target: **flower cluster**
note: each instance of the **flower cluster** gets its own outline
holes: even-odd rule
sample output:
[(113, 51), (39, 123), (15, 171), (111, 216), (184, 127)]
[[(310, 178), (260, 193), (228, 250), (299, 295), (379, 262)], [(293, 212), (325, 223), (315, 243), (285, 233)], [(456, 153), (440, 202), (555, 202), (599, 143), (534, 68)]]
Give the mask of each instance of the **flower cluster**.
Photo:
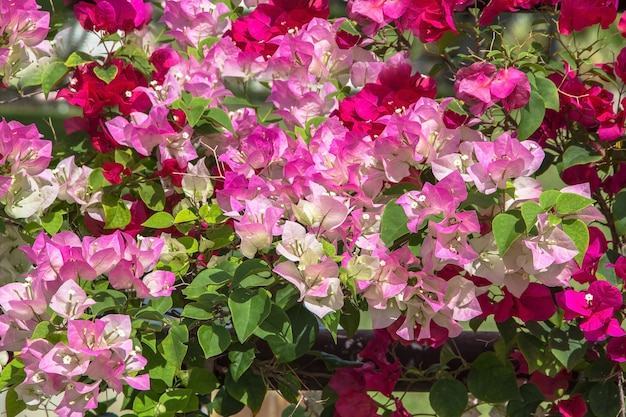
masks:
[(51, 52), (51, 45), (46, 39), (49, 31), (50, 13), (43, 11), (39, 11), (40, 7), (35, 0), (16, 2), (12, 0), (3, 0), (0, 4), (1, 17), (0, 22), (0, 88), (6, 88), (13, 82), (12, 78), (15, 74), (44, 57), (48, 56)]
[[(576, 65), (590, 58), (563, 39), (591, 25), (606, 27), (616, 19), (617, 1), (547, 0), (492, 0), (479, 11), (471, 0), (349, 0), (346, 18), (329, 19), (330, 7), (326, 0), (279, 0), (232, 2), (201, 0), (166, 0), (161, 6), (162, 35), (151, 38), (152, 4), (137, 0), (100, 0), (72, 5), (79, 26), (101, 41), (99, 53), (73, 52), (64, 60), (58, 56), (24, 82), (47, 93), (60, 84), (55, 97), (81, 109), (82, 115), (65, 120), (66, 135), (54, 142), (43, 139), (34, 125), (0, 121), (0, 201), (7, 230), (0, 240), (12, 262), (0, 262), (0, 349), (16, 353), (0, 377), (0, 387), (11, 386), (24, 406), (45, 408), (52, 397), (62, 396), (54, 411), (64, 417), (77, 417), (98, 406), (98, 394), (107, 388), (129, 395), (132, 412), (190, 413), (201, 407), (198, 398), (218, 389), (214, 409), (244, 402), (258, 412), (258, 388), (269, 375), (280, 375), (311, 347), (320, 322), (335, 335), (339, 325), (352, 332), (358, 327), (360, 310), (368, 311), (376, 337), (360, 355), (367, 363), (335, 372), (329, 385), (337, 393), (333, 415), (379, 415), (379, 407), (367, 391), (378, 391), (396, 405), (386, 415), (402, 417), (410, 415), (392, 392), (403, 370), (386, 352), (395, 341), (439, 347), (460, 334), (468, 321), (474, 327), (493, 317), (505, 340), (468, 367), (471, 398), (535, 411), (545, 399), (548, 410), (576, 416), (595, 396), (562, 395), (572, 370), (592, 365), (602, 355), (612, 369), (626, 358), (623, 291), (626, 268), (623, 246), (626, 167), (621, 154), (625, 122), (626, 49), (588, 71)], [(48, 47), (48, 16), (31, 1), (0, 2), (0, 64), (3, 86), (27, 73), (18, 72)], [(518, 48), (500, 46), (505, 28), (491, 24), (501, 13), (539, 8), (549, 16)], [(443, 77), (414, 65), (421, 43), (432, 43), (449, 72)], [(459, 416), (470, 403), (464, 384), (455, 380), (454, 410), (436, 409), (437, 414)], [(478, 47), (470, 54), (459, 53), (452, 33), (471, 34)], [(542, 175), (553, 160), (565, 186), (547, 187)], [(487, 368), (508, 381), (490, 391), (481, 387)], [(255, 342), (262, 338), (277, 361), (255, 360)], [(522, 365), (519, 389), (510, 363), (501, 361), (513, 351)], [(455, 376), (443, 365), (423, 377)], [(208, 372), (203, 359), (214, 361), (216, 378)], [(551, 47), (544, 51), (534, 37), (547, 38)], [(474, 18), (473, 26), (456, 17)]]
[[(130, 316), (123, 314), (109, 314), (88, 320), (83, 318), (97, 302), (85, 292), (106, 276), (112, 288), (133, 293), (138, 298), (155, 298), (171, 294), (175, 278), (173, 272), (154, 270), (165, 242), (156, 238), (147, 238), (137, 242), (131, 236), (118, 232), (103, 237), (82, 239), (70, 232), (61, 232), (50, 238), (44, 233), (40, 234), (32, 245), (22, 248), (28, 259), (34, 266), (21, 282), (8, 283), (0, 287), (0, 306), (4, 313), (0, 317), (1, 338), (0, 345), (2, 350), (20, 352), (19, 357), (24, 364), (25, 380), (14, 389), (27, 405), (35, 407), (62, 393), (63, 397), (55, 410), (61, 416), (82, 416), (86, 409), (96, 408), (99, 390), (102, 382), (120, 394), (123, 383), (144, 391), (150, 388), (148, 374), (136, 375), (146, 366), (146, 359), (138, 353), (139, 348), (131, 337), (133, 332)], [(37, 330), (44, 323), (54, 327), (55, 333), (63, 333), (66, 337), (55, 343), (37, 336)]]

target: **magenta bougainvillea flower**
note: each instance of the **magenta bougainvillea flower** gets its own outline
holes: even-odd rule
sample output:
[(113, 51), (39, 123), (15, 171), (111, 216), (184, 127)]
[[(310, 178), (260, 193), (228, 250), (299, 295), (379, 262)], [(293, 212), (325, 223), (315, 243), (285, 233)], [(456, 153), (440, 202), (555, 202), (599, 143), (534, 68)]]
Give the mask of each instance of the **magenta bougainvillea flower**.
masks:
[(575, 31), (580, 31), (585, 28), (599, 23), (603, 29), (607, 29), (616, 19), (619, 0), (561, 0), (561, 14), (558, 21), (559, 27), (559, 31), (563, 34), (569, 34)]
[(141, 0), (96, 0), (95, 3), (91, 3), (83, 1), (78, 2), (74, 7), (74, 13), (78, 21), (84, 29), (89, 31), (93, 30), (111, 33), (115, 33), (119, 30), (128, 33), (142, 28), (150, 22), (152, 18), (152, 7), (150, 3), (145, 3)]
[(558, 401), (555, 407), (562, 416), (567, 417), (582, 417), (586, 414), (588, 409), (586, 403), (584, 399), (580, 393), (573, 394), (569, 398)]
[(593, 342), (603, 340), (610, 336), (622, 336), (626, 333), (621, 327), (618, 321), (614, 316), (614, 313), (622, 308), (623, 302), (621, 291), (606, 281), (594, 281), (589, 286), (587, 291), (566, 290), (556, 294), (557, 303), (564, 311), (566, 320), (581, 318), (580, 327), (583, 331), (586, 339)]

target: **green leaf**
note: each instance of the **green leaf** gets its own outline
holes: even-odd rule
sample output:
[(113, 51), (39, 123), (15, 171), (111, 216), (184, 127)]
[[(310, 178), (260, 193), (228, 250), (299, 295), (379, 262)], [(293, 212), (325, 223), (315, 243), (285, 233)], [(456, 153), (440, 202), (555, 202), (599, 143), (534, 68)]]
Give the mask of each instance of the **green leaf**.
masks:
[(27, 378), (24, 369), (24, 364), (20, 361), (13, 359), (7, 365), (3, 367), (0, 373), (0, 388), (4, 389), (5, 387), (9, 386), (13, 386), (23, 382)]
[(603, 158), (600, 153), (588, 147), (573, 145), (567, 148), (563, 154), (562, 170), (566, 169), (573, 166), (578, 165), (586, 164), (599, 161)]
[(198, 216), (192, 211), (189, 209), (183, 209), (178, 212), (175, 217), (174, 222), (176, 224), (191, 222), (198, 220)]
[(291, 404), (284, 409), (281, 414), (281, 417), (309, 417), (310, 415), (305, 408), (296, 404)]
[[(138, 393), (133, 402), (133, 410), (135, 414), (139, 417), (153, 417), (157, 409), (158, 404), (158, 393), (151, 391), (143, 391)], [(163, 412), (166, 407), (162, 406)]]
[(196, 320), (209, 320), (214, 318), (213, 309), (215, 304), (211, 303), (209, 304), (207, 303), (193, 302), (185, 305), (181, 314), (182, 317), (190, 318)]
[(558, 91), (556, 86), (551, 80), (541, 77), (537, 76), (535, 80), (537, 88), (537, 90), (541, 96), (544, 102), (546, 109), (551, 109), (557, 111), (560, 109), (560, 104)]
[(271, 272), (267, 263), (258, 259), (250, 259), (243, 262), (236, 270), (233, 276), (232, 287), (239, 287), (247, 288), (257, 286), (265, 286), (274, 282)]
[(258, 413), (264, 401), (267, 391), (267, 387), (262, 377), (251, 370), (249, 370), (244, 374), (242, 375), (238, 381), (234, 381), (230, 378), (231, 374), (229, 373), (226, 378), (225, 383), (226, 388), (231, 396), (247, 405), (255, 416)]
[(117, 312), (121, 312), (120, 311), (128, 301), (126, 296), (122, 292), (114, 290), (100, 290), (94, 294), (92, 298), (97, 302), (90, 307), (91, 311), (94, 316), (106, 311), (113, 310)]
[(64, 78), (68, 71), (68, 69), (64, 63), (60, 61), (53, 61), (46, 65), (44, 69), (43, 69), (41, 82), (42, 88), (45, 98), (47, 98), (50, 92), (57, 84), (60, 81)]
[(616, 417), (620, 412), (620, 399), (619, 388), (612, 382), (606, 382), (601, 384), (597, 384), (591, 388), (588, 395), (589, 407), (596, 417)]
[(272, 350), (277, 358), (282, 362), (291, 362), (300, 357), (309, 351), (316, 339), (319, 331), (319, 325), (316, 317), (300, 304), (285, 312), (290, 320), (292, 328), (293, 343), (272, 343)]
[(89, 63), (94, 61), (93, 57), (92, 57), (86, 53), (77, 51), (71, 53), (65, 62), (65, 66), (70, 67), (75, 67), (84, 64)]
[(205, 236), (209, 241), (213, 243), (212, 249), (214, 250), (228, 246), (234, 241), (234, 232), (232, 227), (228, 225), (224, 225), (219, 227), (214, 228), (210, 228), (205, 232)]
[(187, 122), (193, 127), (196, 125), (205, 111), (208, 105), (212, 100), (200, 97), (193, 97), (187, 107), (183, 109), (185, 113), (187, 118)]
[(293, 373), (289, 371), (283, 373), (282, 378), (278, 380), (278, 389), (282, 397), (293, 404), (299, 403), (300, 395), (300, 390), (302, 389), (302, 385), (299, 377)]
[(530, 334), (523, 332), (519, 332), (517, 335), (517, 343), (520, 350), (528, 364), (530, 374), (531, 373), (543, 367), (544, 363), (545, 351), (546, 345), (536, 337)]
[(26, 405), (18, 396), (14, 388), (10, 388), (6, 393), (5, 402), (5, 412), (7, 417), (16, 417), (20, 413), (26, 409)]
[(587, 348), (583, 333), (578, 327), (572, 326), (565, 331), (557, 327), (551, 331), (549, 341), (549, 349), (558, 362), (565, 366), (568, 372), (572, 371), (584, 358)]
[(608, 250), (600, 259), (598, 266), (596, 275), (598, 279), (603, 279), (615, 286), (617, 286), (619, 282), (623, 282), (622, 280), (617, 278), (614, 267), (606, 266), (610, 263), (614, 264), (616, 262), (620, 255), (616, 252), (612, 250)]
[(164, 376), (163, 381), (165, 381), (170, 387), (176, 372), (181, 366), (187, 351), (188, 333), (187, 327), (183, 325), (172, 325), (169, 329), (167, 336), (163, 340), (161, 344), (162, 350), (162, 355), (166, 362), (163, 375)]
[[(249, 369), (255, 358), (254, 348), (248, 348), (243, 350), (232, 350), (228, 352), (228, 357), (231, 362), (229, 368), (229, 374), (235, 382), (239, 381), (240, 377)], [(239, 399), (238, 396), (234, 398)]]
[(579, 251), (575, 258), (579, 265), (581, 265), (589, 244), (589, 232), (585, 223), (579, 219), (567, 219), (562, 222), (562, 229), (573, 241)]
[(615, 198), (612, 209), (612, 213), (617, 231), (619, 235), (626, 235), (626, 190), (620, 191)]
[(358, 330), (361, 316), (360, 311), (354, 303), (351, 300), (347, 299), (344, 301), (344, 305), (341, 311), (340, 320), (339, 324), (345, 331), (349, 338)]
[(521, 141), (526, 139), (534, 133), (539, 127), (543, 121), (545, 115), (546, 105), (541, 95), (537, 91), (533, 90), (531, 92), (529, 101), (524, 108), (520, 109), (520, 121), (518, 124), (518, 133), (517, 138)]
[(392, 199), (386, 206), (381, 219), (381, 239), (388, 247), (394, 243), (396, 239), (409, 233), (409, 231), (406, 225), (409, 220), (401, 206), (395, 203), (396, 199)]
[(185, 248), (187, 253), (189, 254), (193, 254), (197, 253), (199, 248), (199, 244), (197, 240), (194, 238), (190, 236), (182, 236), (184, 237), (177, 238), (178, 242), (182, 244)]
[(256, 291), (241, 288), (232, 291), (229, 297), (228, 304), (231, 314), (234, 329), (240, 342), (244, 343), (254, 331), (266, 318), (269, 314), (271, 309), (271, 301), (267, 291), (260, 289)]
[(467, 390), (464, 384), (452, 378), (444, 378), (436, 381), (432, 386), (429, 395), (430, 405), (439, 417), (460, 417), (464, 412), (468, 404), (468, 395)]
[(164, 393), (160, 396), (159, 403), (165, 406), (165, 410), (169, 412), (181, 412), (190, 411), (188, 408), (189, 403), (192, 402), (192, 397), (195, 402), (197, 406), (197, 398), (190, 389), (173, 389)]
[(45, 231), (51, 236), (56, 234), (61, 228), (63, 224), (63, 212), (58, 210), (54, 210), (56, 211), (51, 211), (45, 214), (41, 219), (42, 225)]
[(103, 168), (95, 168), (91, 173), (89, 177), (89, 185), (92, 191), (96, 191), (101, 189), (105, 186), (109, 185), (109, 182), (105, 178), (103, 174)]
[(177, 373), (177, 377), (180, 379), (183, 386), (189, 389), (195, 394), (204, 395), (210, 394), (215, 389), (219, 387), (219, 383), (214, 373), (202, 368), (196, 367), (190, 368), (192, 369), (181, 370)]
[(321, 322), (323, 323), (325, 328), (329, 331), (335, 342), (337, 341), (337, 332), (339, 324), (339, 320), (340, 312), (336, 311), (337, 312), (331, 312), (327, 314), (321, 318)]
[(45, 339), (49, 335), (55, 332), (56, 328), (53, 324), (47, 321), (43, 321), (38, 323), (33, 332), (32, 336), (29, 337), (30, 340), (40, 339)]
[(226, 128), (229, 132), (234, 133), (234, 129), (229, 115), (225, 111), (220, 108), (212, 107), (205, 113), (206, 117), (212, 120), (222, 127)]
[(231, 279), (231, 275), (223, 270), (215, 269), (207, 269), (199, 273), (194, 279), (182, 292), (188, 299), (197, 299), (210, 292), (214, 292), (218, 289), (228, 284)]
[(238, 401), (231, 396), (227, 391), (226, 386), (222, 386), (217, 393), (213, 399), (211, 403), (214, 411), (218, 414), (223, 417), (228, 417), (238, 413), (244, 408), (244, 404), (242, 402)]
[(105, 195), (102, 200), (102, 203), (105, 215), (105, 229), (124, 229), (130, 222), (132, 218), (129, 208), (126, 205), (119, 197), (112, 195), (107, 196)]
[(333, 257), (336, 255), (337, 251), (336, 247), (331, 243), (327, 241), (324, 239), (321, 240), (325, 255), (329, 257)]
[(501, 256), (505, 254), (515, 240), (521, 236), (525, 229), (524, 220), (517, 216), (507, 213), (499, 213), (494, 219), (492, 228), (497, 247)]
[(555, 208), (557, 213), (564, 215), (575, 213), (593, 204), (593, 200), (589, 198), (583, 196), (579, 194), (566, 192), (567, 193), (561, 193), (556, 200)]
[(289, 317), (282, 308), (273, 303), (272, 302), (270, 313), (254, 332), (254, 335), (266, 341), (273, 351), (277, 348), (275, 354), (276, 358), (280, 360), (280, 351), (281, 347), (287, 344), (293, 344), (294, 340), (291, 322)]
[(501, 403), (510, 400), (522, 400), (517, 384), (515, 372), (511, 364), (501, 362), (494, 352), (483, 352), (471, 365), (467, 381), (469, 391), (480, 400), (490, 403)]
[(507, 404), (506, 415), (513, 417), (532, 417), (536, 415), (537, 408), (545, 399), (545, 398), (540, 389), (535, 385), (531, 383), (526, 383), (520, 387), (520, 392), (522, 396), (523, 400), (512, 400)]
[(206, 203), (199, 209), (199, 214), (203, 219), (205, 221), (209, 224), (216, 224), (220, 218), (223, 214), (223, 212), (217, 203), (211, 204)]
[(157, 212), (162, 211), (165, 207), (165, 194), (163, 188), (160, 183), (152, 182), (147, 182), (145, 183), (139, 183), (139, 193), (140, 197), (145, 204), (151, 209)]
[(560, 191), (556, 190), (546, 190), (541, 193), (539, 199), (540, 204), (542, 208), (546, 210), (549, 209), (555, 205), (557, 200), (561, 193)]
[(545, 212), (545, 210), (538, 204), (532, 201), (527, 201), (521, 204), (521, 211), (524, 222), (526, 225), (526, 233), (530, 232), (530, 231), (535, 225), (537, 221), (537, 215)]
[(164, 212), (158, 212), (154, 214), (143, 223), (142, 222), (142, 226), (155, 229), (165, 229), (171, 227), (174, 223), (174, 219), (170, 213)]
[(223, 326), (214, 323), (210, 325), (202, 325), (198, 331), (198, 339), (204, 353), (206, 359), (217, 356), (226, 351), (226, 349), (231, 345), (231, 336), (228, 330)]
[(93, 71), (96, 76), (103, 81), (108, 84), (114, 79), (115, 79), (118, 73), (118, 67), (114, 65), (106, 67), (94, 67)]

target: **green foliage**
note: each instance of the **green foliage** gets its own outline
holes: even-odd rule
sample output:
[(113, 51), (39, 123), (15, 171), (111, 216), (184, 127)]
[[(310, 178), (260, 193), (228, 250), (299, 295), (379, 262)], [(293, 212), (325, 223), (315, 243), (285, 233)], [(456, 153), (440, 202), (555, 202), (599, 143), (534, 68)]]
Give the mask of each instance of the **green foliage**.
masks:
[(436, 381), (430, 390), (429, 397), (430, 405), (439, 417), (460, 417), (464, 412), (468, 404), (468, 395), (467, 390), (464, 384), (452, 378), (444, 378)]
[(401, 205), (395, 204), (395, 198), (387, 204), (383, 213), (381, 223), (381, 240), (388, 246), (392, 245), (395, 240), (409, 233), (409, 231), (406, 226), (408, 219)]
[(510, 363), (503, 362), (492, 352), (483, 352), (471, 365), (467, 381), (469, 391), (478, 399), (490, 403), (499, 403), (511, 400), (522, 400), (522, 399), (517, 383), (515, 372)]

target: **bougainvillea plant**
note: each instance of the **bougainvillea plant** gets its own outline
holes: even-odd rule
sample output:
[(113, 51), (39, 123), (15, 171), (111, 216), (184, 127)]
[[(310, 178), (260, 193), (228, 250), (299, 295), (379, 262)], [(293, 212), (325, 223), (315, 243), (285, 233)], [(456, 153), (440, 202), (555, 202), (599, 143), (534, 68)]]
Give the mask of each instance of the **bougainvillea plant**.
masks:
[[(65, 102), (77, 109), (51, 137), (42, 137), (37, 126), (3, 118), (0, 122), (0, 388), (7, 391), (7, 414), (42, 408), (63, 417), (106, 414), (114, 398), (125, 416), (234, 415), (246, 405), (256, 414), (268, 389), (278, 390), (287, 400), (300, 405), (303, 385), (295, 361), (310, 353), (319, 331), (353, 333), (366, 316), (376, 335), (361, 353), (362, 363), (334, 361), (321, 412), (293, 406), (289, 413), (335, 416), (411, 416), (395, 388), (398, 381), (431, 381), (430, 405), (440, 417), (476, 416), (478, 404), (490, 404), (503, 415), (625, 416), (623, 371), (626, 358), (625, 304), (626, 162), (623, 143), (626, 115), (626, 18), (619, 19), (617, 0), (412, 0), (350, 0), (335, 18), (326, 0), (166, 0), (158, 4), (141, 0), (83, 0), (45, 10), (33, 0), (0, 0), (0, 87), (27, 96), (39, 95), (50, 106)], [(453, 338), (488, 321), (501, 332), (494, 349), (469, 362), (459, 356)], [(402, 367), (392, 351), (396, 343), (443, 347), (441, 364), (427, 369)], [(272, 351), (271, 359), (256, 356), (261, 343)], [(525, 23), (523, 38), (512, 28)], [(460, 368), (446, 365), (461, 358)]]

